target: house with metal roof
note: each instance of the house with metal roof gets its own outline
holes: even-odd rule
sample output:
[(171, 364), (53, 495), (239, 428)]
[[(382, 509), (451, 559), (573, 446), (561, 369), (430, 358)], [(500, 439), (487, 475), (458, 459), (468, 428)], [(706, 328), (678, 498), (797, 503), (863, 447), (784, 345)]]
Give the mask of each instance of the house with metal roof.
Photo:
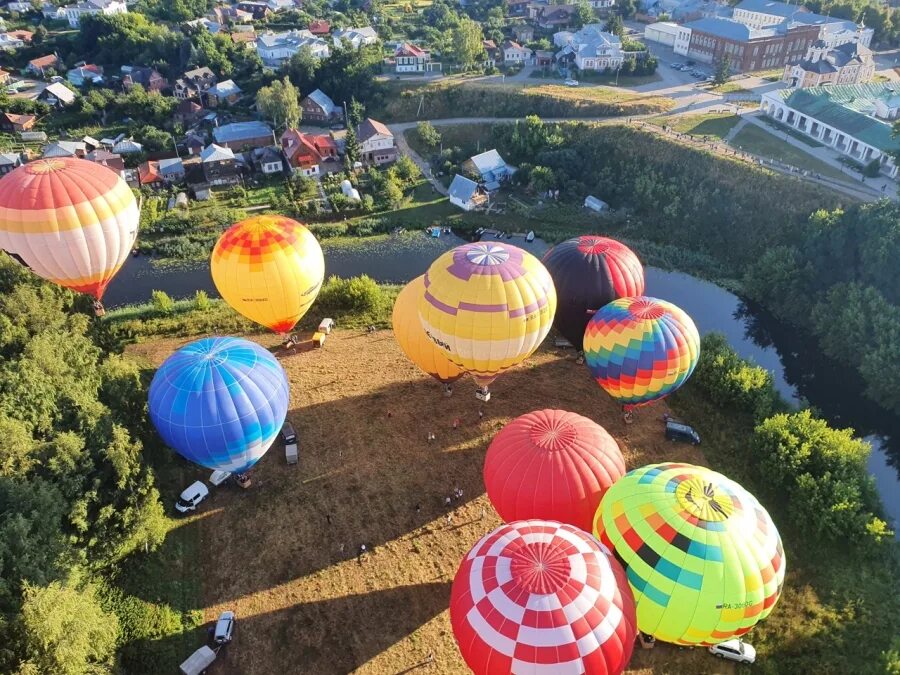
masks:
[(554, 43), (563, 48), (556, 54), (557, 62), (564, 66), (575, 65), (579, 70), (600, 71), (607, 69), (615, 70), (621, 67), (624, 61), (624, 53), (620, 38), (602, 30), (600, 24), (587, 24), (575, 33), (567, 31), (556, 32), (553, 37)]
[(135, 141), (131, 138), (123, 138), (115, 143), (112, 149), (113, 152), (120, 155), (127, 154), (134, 154), (143, 152), (143, 145)]
[(804, 88), (821, 86), (827, 84), (858, 84), (868, 82), (874, 78), (875, 70), (874, 58), (871, 50), (859, 43), (846, 43), (830, 49), (824, 41), (817, 41), (810, 49), (803, 60), (786, 66), (782, 81), (796, 87)]
[(771, 0), (742, 0), (734, 9), (732, 18), (735, 21), (757, 29), (792, 23), (818, 26), (820, 31), (819, 38), (832, 47), (851, 42), (857, 42), (868, 48), (874, 35), (874, 30), (847, 20), (813, 13), (798, 4), (792, 4)]
[(76, 157), (83, 158), (86, 153), (86, 146), (84, 142), (74, 141), (59, 140), (51, 143), (44, 147), (42, 153), (42, 158), (67, 157)]
[(214, 142), (221, 146), (236, 149), (262, 147), (273, 143), (273, 133), (268, 124), (260, 121), (247, 121), (227, 124), (213, 128), (213, 134)]
[(0, 175), (4, 175), (23, 164), (22, 156), (18, 153), (0, 153)]
[(462, 167), (467, 173), (479, 177), (481, 185), (489, 192), (498, 189), (502, 181), (506, 180), (513, 175), (515, 169), (507, 164), (495, 148), (474, 156), (463, 162)]
[(185, 171), (181, 157), (162, 159), (158, 160), (158, 171), (163, 180), (168, 183), (174, 183), (183, 181), (185, 177)]
[(61, 82), (55, 82), (50, 84), (38, 95), (38, 99), (44, 101), (50, 105), (56, 107), (63, 107), (74, 103), (76, 99), (76, 94)]
[(238, 182), (240, 178), (236, 158), (233, 151), (227, 147), (220, 146), (213, 143), (201, 152), (200, 159), (204, 178), (209, 185), (217, 185), (234, 184)]
[(229, 79), (218, 83), (209, 89), (207, 93), (207, 105), (210, 107), (216, 107), (222, 105), (230, 105), (238, 101), (242, 95), (242, 91), (233, 80)]
[(767, 115), (793, 128), (842, 154), (866, 165), (875, 160), (879, 162), (881, 172), (893, 178), (898, 176), (897, 159), (891, 154), (900, 151), (900, 139), (893, 136), (892, 125), (900, 116), (900, 86), (893, 83), (870, 83), (855, 85), (838, 85), (800, 89), (784, 89), (767, 92), (762, 95), (760, 109)]
[(256, 41), (256, 50), (265, 65), (272, 68), (278, 68), (302, 49), (307, 48), (315, 58), (327, 58), (330, 54), (329, 42), (315, 35), (308, 30), (293, 30), (280, 33), (266, 33), (258, 35)]
[(302, 117), (305, 122), (309, 121), (316, 122), (328, 122), (342, 118), (342, 110), (335, 104), (331, 98), (319, 89), (317, 89), (301, 100)]
[(333, 31), (332, 36), (335, 47), (339, 47), (344, 40), (348, 41), (354, 49), (359, 49), (361, 46), (375, 44), (378, 39), (375, 29), (369, 26), (354, 28), (343, 28)]
[(448, 194), (450, 202), (466, 211), (471, 211), (484, 205), (488, 202), (488, 197), (485, 191), (480, 187), (478, 183), (460, 174), (454, 176), (449, 188)]

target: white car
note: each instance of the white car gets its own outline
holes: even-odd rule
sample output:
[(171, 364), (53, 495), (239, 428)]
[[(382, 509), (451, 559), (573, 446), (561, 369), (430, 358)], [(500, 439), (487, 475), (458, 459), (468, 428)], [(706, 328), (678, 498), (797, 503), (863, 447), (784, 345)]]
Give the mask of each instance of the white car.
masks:
[(708, 648), (710, 653), (719, 658), (723, 658), (741, 663), (752, 664), (755, 662), (756, 652), (752, 645), (745, 643), (738, 639), (731, 639)]
[(231, 475), (231, 473), (226, 471), (218, 470), (214, 470), (210, 476), (209, 481), (213, 486), (218, 487), (225, 483)]
[(199, 504), (209, 495), (209, 491), (205, 484), (201, 481), (196, 481), (182, 492), (175, 505), (176, 510), (181, 513), (185, 513), (195, 510)]
[(219, 616), (215, 627), (214, 636), (214, 640), (217, 645), (222, 645), (230, 643), (233, 637), (235, 622), (235, 613), (232, 611), (224, 611)]
[(567, 86), (573, 87), (577, 87), (579, 86), (579, 82), (577, 80), (569, 78), (571, 79), (565, 79), (564, 84)]

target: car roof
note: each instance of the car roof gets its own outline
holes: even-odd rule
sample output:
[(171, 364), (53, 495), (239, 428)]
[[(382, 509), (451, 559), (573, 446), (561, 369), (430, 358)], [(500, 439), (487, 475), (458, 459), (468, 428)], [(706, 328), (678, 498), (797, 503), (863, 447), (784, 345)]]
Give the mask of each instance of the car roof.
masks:
[(193, 483), (184, 490), (181, 494), (182, 498), (190, 497), (198, 493), (203, 494), (208, 494), (208, 490), (206, 486), (203, 482), (198, 480)]
[(669, 420), (667, 422), (667, 426), (674, 429), (686, 431), (693, 431), (692, 427), (688, 425), (682, 423)]

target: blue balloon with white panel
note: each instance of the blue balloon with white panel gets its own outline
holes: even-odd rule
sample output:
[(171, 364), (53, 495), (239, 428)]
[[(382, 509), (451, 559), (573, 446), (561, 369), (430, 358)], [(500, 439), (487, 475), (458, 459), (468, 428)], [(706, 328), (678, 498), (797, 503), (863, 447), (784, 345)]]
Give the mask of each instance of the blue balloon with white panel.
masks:
[(208, 468), (241, 474), (258, 462), (275, 440), (285, 420), (289, 403), (289, 383), (282, 366), (267, 350), (250, 341), (232, 337), (211, 337), (192, 342), (169, 356), (155, 374), (149, 389), (149, 411), (151, 420), (165, 443), (187, 459)]

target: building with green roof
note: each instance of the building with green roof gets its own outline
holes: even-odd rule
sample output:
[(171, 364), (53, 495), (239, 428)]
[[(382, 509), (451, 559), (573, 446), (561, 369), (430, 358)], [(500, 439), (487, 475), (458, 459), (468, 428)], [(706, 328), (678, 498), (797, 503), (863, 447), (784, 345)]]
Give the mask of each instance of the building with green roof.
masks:
[(768, 92), (762, 95), (761, 110), (772, 118), (788, 125), (864, 165), (878, 159), (882, 173), (896, 179), (898, 174), (897, 160), (894, 156), (900, 149), (900, 139), (892, 136), (892, 124), (900, 115), (900, 85), (892, 83), (866, 83), (866, 84), (826, 86), (803, 89), (785, 89)]

